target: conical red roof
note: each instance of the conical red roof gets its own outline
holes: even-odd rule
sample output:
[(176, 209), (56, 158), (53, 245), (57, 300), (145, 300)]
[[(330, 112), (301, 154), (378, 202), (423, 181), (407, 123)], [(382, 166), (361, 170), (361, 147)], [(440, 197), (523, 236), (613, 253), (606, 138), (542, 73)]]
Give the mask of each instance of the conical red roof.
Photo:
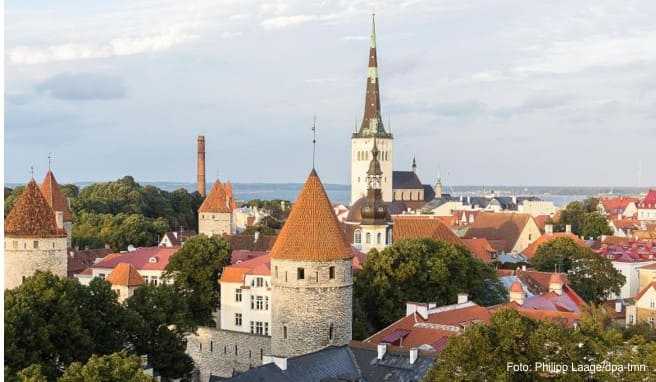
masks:
[(106, 280), (114, 285), (131, 286), (136, 286), (143, 285), (144, 281), (143, 277), (139, 274), (137, 270), (133, 265), (126, 263), (119, 263), (109, 275)]
[(65, 236), (65, 232), (57, 227), (54, 213), (33, 178), (28, 184), (5, 220), (5, 235), (9, 236), (30, 237), (44, 238), (47, 237), (60, 237)]
[(308, 261), (328, 261), (349, 259), (353, 256), (350, 244), (346, 241), (325, 190), (314, 168), (306, 181), (271, 251), (271, 259), (278, 259)]
[(225, 191), (227, 187), (218, 180), (214, 184), (210, 192), (199, 208), (199, 212), (212, 213), (231, 213), (233, 208), (232, 207), (233, 203), (232, 198), (232, 191), (231, 187), (228, 189), (229, 193)]
[(63, 212), (64, 221), (72, 221), (72, 213), (68, 207), (68, 203), (65, 196), (61, 191), (52, 171), (49, 170), (44, 179), (40, 187), (40, 189), (46, 200), (50, 206), (54, 211), (59, 211)]
[(513, 292), (518, 292), (523, 293), (523, 288), (521, 283), (517, 280), (512, 283), (510, 291)]

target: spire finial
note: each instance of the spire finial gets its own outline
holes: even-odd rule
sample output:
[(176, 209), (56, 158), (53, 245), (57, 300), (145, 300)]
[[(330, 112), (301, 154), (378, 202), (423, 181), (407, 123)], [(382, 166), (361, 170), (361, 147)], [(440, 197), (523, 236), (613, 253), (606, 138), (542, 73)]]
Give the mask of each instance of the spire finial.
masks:
[(35, 169), (34, 171), (34, 166), (30, 166), (30, 172), (32, 181), (34, 179)]
[(316, 126), (317, 120), (316, 113), (313, 118), (313, 127), (312, 125), (313, 138), (312, 142), (313, 146), (312, 168), (315, 169), (316, 151)]
[(54, 154), (53, 152), (49, 152), (48, 155), (48, 169), (51, 170), (52, 164), (54, 160)]

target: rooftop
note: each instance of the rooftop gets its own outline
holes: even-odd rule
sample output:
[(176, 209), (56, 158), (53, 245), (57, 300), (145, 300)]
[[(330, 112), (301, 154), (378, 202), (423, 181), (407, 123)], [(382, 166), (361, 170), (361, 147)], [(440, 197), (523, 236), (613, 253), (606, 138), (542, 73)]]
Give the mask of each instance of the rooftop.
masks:
[(72, 221), (73, 216), (68, 206), (68, 202), (63, 193), (62, 193), (53, 173), (49, 169), (40, 187), (40, 189), (46, 200), (53, 210), (63, 212), (64, 221), (68, 222)]
[(91, 268), (108, 268), (112, 269), (121, 263), (127, 263), (139, 270), (155, 270), (164, 271), (170, 259), (181, 247), (140, 247), (131, 252), (117, 253), (109, 254)]
[(484, 212), (479, 214), (464, 236), (466, 238), (484, 238), (488, 239), (495, 249), (510, 252), (516, 243), (524, 228), (533, 218), (529, 214), (511, 213), (492, 213)]
[(144, 279), (138, 272), (136, 268), (130, 264), (126, 263), (119, 263), (113, 270), (106, 279), (109, 282), (113, 285), (118, 285), (131, 287), (134, 286), (139, 286), (144, 284)]
[(13, 237), (45, 238), (56, 237), (66, 237), (65, 231), (57, 228), (54, 212), (48, 203), (33, 178), (27, 185), (25, 189), (16, 202), (9, 214), (5, 220), (5, 235)]

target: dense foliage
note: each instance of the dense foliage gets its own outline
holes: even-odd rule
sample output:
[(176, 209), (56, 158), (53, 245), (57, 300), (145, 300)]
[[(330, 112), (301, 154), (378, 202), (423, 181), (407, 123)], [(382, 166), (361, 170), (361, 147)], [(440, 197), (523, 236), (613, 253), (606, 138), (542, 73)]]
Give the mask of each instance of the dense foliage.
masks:
[[(123, 304), (118, 303), (116, 295), (105, 280), (94, 279), (89, 286), (80, 285), (77, 281), (55, 276), (50, 273), (38, 272), (34, 276), (26, 278), (22, 285), (14, 289), (5, 291), (5, 375), (7, 379), (14, 378), (22, 369), (25, 379), (38, 381), (41, 374), (51, 381), (56, 380), (72, 362), (86, 363), (93, 354), (104, 355), (125, 351), (148, 355), (153, 364), (162, 365), (161, 375), (172, 378), (186, 376), (191, 370), (191, 360), (184, 354), (185, 344), (183, 336), (189, 325), (183, 325), (187, 321), (177, 318), (190, 316), (185, 303), (165, 292), (155, 305), (143, 302)], [(175, 331), (169, 331), (166, 325), (180, 323)], [(158, 324), (159, 335), (153, 336), (151, 328)], [(167, 314), (162, 314), (161, 310), (167, 310)]]
[[(656, 379), (656, 342), (650, 341), (644, 337), (611, 325), (610, 320), (604, 310), (593, 306), (583, 317), (579, 326), (575, 328), (566, 328), (552, 321), (536, 321), (525, 317), (513, 310), (500, 310), (493, 316), (489, 325), (477, 324), (467, 328), (462, 335), (451, 337), (445, 349), (441, 352), (432, 369), (425, 378), (425, 382), (450, 381), (521, 381), (536, 380), (577, 381), (592, 380), (593, 375), (595, 381), (646, 381)], [(570, 370), (563, 374), (551, 369), (543, 368), (536, 370), (536, 361), (548, 365), (564, 365), (570, 368), (607, 362), (614, 365), (646, 365), (647, 371), (620, 371), (613, 373), (603, 370), (593, 374)], [(511, 365), (528, 365), (524, 370), (513, 369)]]
[(561, 211), (556, 229), (563, 231), (566, 225), (571, 225), (572, 232), (587, 239), (592, 238), (596, 239), (603, 235), (610, 235), (613, 233), (606, 218), (598, 212), (597, 207), (599, 201), (595, 198), (589, 198), (582, 201), (575, 201), (570, 203)]
[(187, 240), (184, 246), (172, 256), (167, 266), (164, 276), (172, 278), (175, 287), (188, 298), (193, 320), (202, 325), (211, 323), (211, 315), (220, 300), (218, 279), (224, 266), (230, 265), (230, 246), (225, 240), (214, 236), (197, 235)]
[[(482, 305), (489, 305), (504, 302), (507, 293), (492, 268), (471, 255), (467, 249), (444, 242), (427, 239), (416, 240), (401, 240), (379, 252), (374, 250), (370, 251), (363, 269), (355, 276), (354, 295), (356, 317), (354, 327), (360, 331), (366, 325), (367, 332), (381, 329), (404, 315), (406, 301), (435, 302), (439, 305), (456, 303), (458, 293), (468, 293), (472, 300)], [(362, 338), (363, 332), (356, 332), (357, 338)], [(366, 324), (361, 321), (366, 318)]]
[(584, 299), (589, 302), (599, 302), (605, 300), (611, 293), (619, 294), (621, 286), (625, 283), (625, 277), (613, 267), (611, 261), (595, 253), (590, 248), (579, 246), (572, 238), (563, 237), (551, 240), (539, 246), (535, 255), (531, 260), (531, 265), (538, 271), (552, 272), (556, 270), (567, 273), (570, 284), (575, 291)]

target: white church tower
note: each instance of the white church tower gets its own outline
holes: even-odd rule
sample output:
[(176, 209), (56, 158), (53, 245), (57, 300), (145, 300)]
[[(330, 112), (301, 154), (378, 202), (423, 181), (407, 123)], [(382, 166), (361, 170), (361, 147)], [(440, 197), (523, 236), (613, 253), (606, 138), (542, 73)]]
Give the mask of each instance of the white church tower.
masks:
[(393, 135), (386, 131), (383, 125), (381, 114), (376, 46), (375, 21), (372, 15), (372, 26), (364, 113), (363, 119), (359, 130), (353, 133), (352, 138), (351, 181), (351, 206), (360, 198), (367, 197), (367, 172), (372, 159), (371, 154), (374, 143), (374, 138), (376, 138), (379, 155), (380, 168), (382, 172), (381, 187), (383, 201), (388, 202), (393, 201), (392, 179), (393, 147)]

